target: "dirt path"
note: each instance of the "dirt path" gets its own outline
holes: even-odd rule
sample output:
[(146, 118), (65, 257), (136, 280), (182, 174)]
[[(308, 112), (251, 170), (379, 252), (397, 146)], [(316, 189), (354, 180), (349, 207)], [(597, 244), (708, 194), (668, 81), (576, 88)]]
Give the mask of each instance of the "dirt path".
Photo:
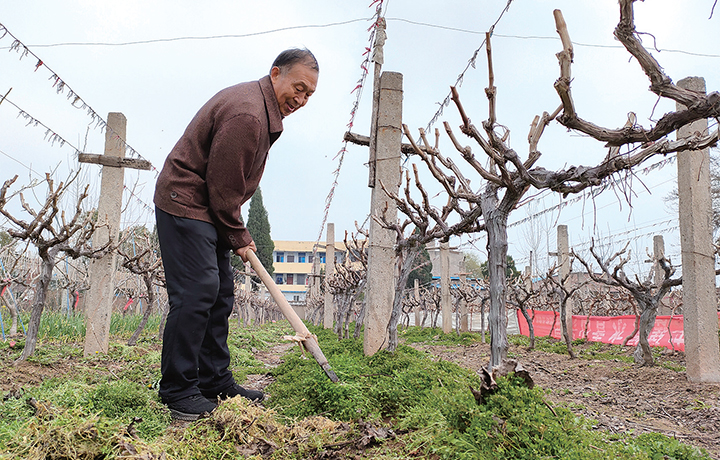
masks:
[[(254, 358), (263, 363), (268, 370), (278, 366), (282, 361), (282, 357), (292, 348), (297, 345), (293, 342), (282, 342), (272, 346), (266, 350), (258, 351), (254, 353)], [(263, 390), (275, 380), (267, 374), (253, 374), (247, 376), (247, 381), (241, 384), (245, 387), (258, 390)]]
[[(713, 458), (720, 459), (720, 385), (695, 384), (688, 382), (683, 371), (685, 363), (683, 354), (661, 356), (654, 367), (643, 367), (617, 360), (589, 359), (580, 358), (571, 361), (568, 356), (511, 346), (509, 356), (517, 359), (530, 373), (535, 382), (548, 392), (548, 399), (552, 404), (565, 406), (575, 413), (586, 416), (597, 421), (597, 427), (612, 432), (659, 432), (707, 450)], [(478, 370), (489, 362), (489, 344), (451, 347), (422, 344), (416, 348), (426, 351), (439, 358), (454, 362), (472, 370)], [(590, 344), (579, 346), (588, 348)]]

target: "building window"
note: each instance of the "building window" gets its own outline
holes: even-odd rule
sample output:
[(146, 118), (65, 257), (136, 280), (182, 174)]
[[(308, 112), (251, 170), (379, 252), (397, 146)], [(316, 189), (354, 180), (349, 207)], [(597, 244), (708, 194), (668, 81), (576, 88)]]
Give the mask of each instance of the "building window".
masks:
[(293, 301), (298, 302), (300, 301), (300, 296), (298, 295), (294, 295), (293, 297)]
[(276, 262), (284, 262), (284, 252), (276, 252)]
[(293, 274), (287, 274), (286, 277), (286, 284), (290, 285), (294, 284), (293, 281)]
[(281, 274), (276, 274), (276, 283), (279, 284), (283, 284), (283, 275)]
[(303, 252), (299, 253), (298, 254), (298, 262), (301, 263), (306, 263), (306, 254)]
[(304, 274), (297, 274), (296, 284), (301, 285), (307, 284), (306, 283), (306, 275)]
[(287, 257), (287, 261), (288, 263), (292, 263), (295, 262), (295, 255), (293, 254), (288, 254)]
[(320, 258), (320, 262), (323, 263), (325, 263), (325, 252), (318, 252), (317, 256)]
[(308, 262), (311, 263), (313, 262), (313, 254), (311, 253), (308, 257)]

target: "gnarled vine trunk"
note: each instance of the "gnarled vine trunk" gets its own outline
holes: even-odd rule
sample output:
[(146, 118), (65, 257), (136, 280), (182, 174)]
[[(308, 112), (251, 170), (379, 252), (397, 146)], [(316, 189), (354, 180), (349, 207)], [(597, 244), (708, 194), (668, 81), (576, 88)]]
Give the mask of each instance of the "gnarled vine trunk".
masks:
[(422, 247), (418, 245), (406, 249), (399, 257), (399, 274), (396, 282), (395, 293), (392, 310), (388, 326), (388, 351), (393, 352), (397, 349), (398, 343), (398, 338), (397, 327), (401, 315), (402, 305), (402, 300), (404, 293), (404, 287), (410, 274), (414, 268), (414, 262)]
[(147, 306), (138, 327), (128, 341), (128, 346), (135, 346), (140, 335), (146, 326), (153, 309), (154, 299), (155, 298), (153, 290), (153, 279), (152, 275), (148, 273), (144, 273), (142, 277), (146, 288), (147, 296)]
[(488, 239), (487, 247), (488, 253), (488, 267), (490, 302), (488, 323), (491, 340), (491, 359), (489, 365), (489, 369), (499, 365), (507, 356), (508, 345), (507, 332), (506, 299), (507, 281), (506, 276), (507, 254), (508, 245), (507, 238), (507, 225), (508, 213), (496, 207), (497, 197), (497, 189), (489, 184), (481, 202)]
[(22, 354), (17, 361), (24, 361), (34, 353), (37, 342), (38, 333), (42, 315), (45, 305), (56, 257), (60, 249), (57, 245), (51, 248), (39, 248), (39, 255), (41, 260), (40, 275), (37, 280), (35, 296), (31, 312), (31, 316), (28, 323), (27, 334)]

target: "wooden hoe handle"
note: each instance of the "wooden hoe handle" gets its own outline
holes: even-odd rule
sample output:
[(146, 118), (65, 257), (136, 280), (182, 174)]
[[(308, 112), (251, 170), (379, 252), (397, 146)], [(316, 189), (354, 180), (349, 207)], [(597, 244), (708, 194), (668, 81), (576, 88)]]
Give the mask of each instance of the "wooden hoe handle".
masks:
[(317, 337), (310, 333), (305, 325), (290, 305), (282, 292), (252, 250), (248, 250), (246, 254), (249, 261), (252, 267), (268, 290), (283, 314), (288, 320), (298, 336), (302, 339), (302, 343), (307, 351), (312, 355), (330, 379), (334, 382), (340, 381), (337, 376), (331, 368), (328, 362), (318, 344)]

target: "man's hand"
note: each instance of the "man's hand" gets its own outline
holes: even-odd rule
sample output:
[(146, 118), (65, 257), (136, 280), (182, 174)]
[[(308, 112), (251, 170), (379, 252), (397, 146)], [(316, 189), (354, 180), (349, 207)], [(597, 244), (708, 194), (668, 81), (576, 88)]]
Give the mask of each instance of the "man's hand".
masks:
[(250, 245), (243, 247), (239, 248), (234, 252), (239, 256), (240, 256), (243, 261), (244, 262), (248, 262), (247, 253), (248, 250), (251, 250), (256, 253), (257, 251), (256, 245), (255, 245), (254, 241), (249, 244)]

